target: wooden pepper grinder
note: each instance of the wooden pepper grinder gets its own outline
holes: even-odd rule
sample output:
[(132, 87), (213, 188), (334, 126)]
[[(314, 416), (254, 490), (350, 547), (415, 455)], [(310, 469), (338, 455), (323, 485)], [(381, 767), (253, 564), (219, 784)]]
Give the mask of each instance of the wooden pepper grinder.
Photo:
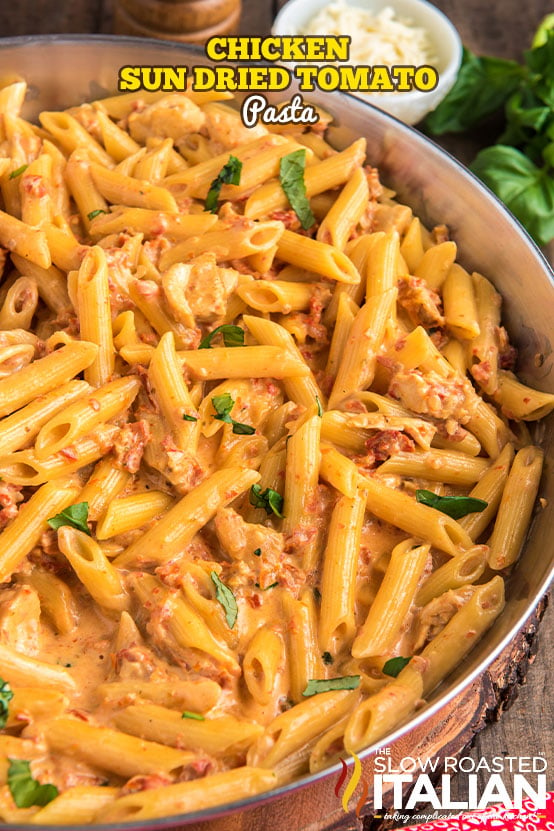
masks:
[(114, 11), (114, 33), (124, 34), (193, 43), (204, 44), (208, 38), (217, 35), (237, 34), (241, 10), (241, 0), (116, 0)]

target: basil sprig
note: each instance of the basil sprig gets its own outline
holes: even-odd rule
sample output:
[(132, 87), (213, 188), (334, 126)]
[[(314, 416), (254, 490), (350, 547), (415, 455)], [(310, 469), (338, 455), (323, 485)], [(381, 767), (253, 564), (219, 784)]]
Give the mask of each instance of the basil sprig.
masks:
[(205, 203), (205, 210), (214, 213), (217, 211), (217, 204), (221, 190), (224, 184), (228, 184), (239, 185), (242, 168), (242, 162), (231, 154), (228, 161), (222, 168), (218, 175), (211, 183)]
[(230, 628), (233, 628), (238, 615), (238, 608), (236, 600), (231, 590), (220, 579), (217, 572), (213, 571), (209, 574), (216, 588), (216, 598), (222, 606), (225, 612), (226, 620)]
[(359, 686), (361, 678), (358, 674), (353, 676), (346, 676), (329, 679), (315, 679), (309, 680), (307, 685), (302, 694), (303, 696), (308, 697), (324, 692), (340, 690), (354, 690)]
[(88, 502), (82, 502), (69, 506), (53, 517), (48, 519), (47, 522), (50, 527), (56, 530), (63, 526), (71, 526), (85, 533), (90, 536), (90, 531), (87, 524), (89, 506)]
[(392, 677), (396, 678), (404, 667), (411, 661), (411, 657), (405, 657), (397, 656), (386, 661), (382, 669), (383, 673)]
[(7, 783), (14, 802), (18, 808), (28, 808), (34, 806), (45, 806), (59, 795), (58, 788), (52, 784), (41, 784), (32, 777), (29, 761), (10, 758), (7, 776)]
[(102, 209), (95, 209), (87, 214), (87, 217), (89, 221), (91, 221), (96, 217), (102, 214), (106, 214), (108, 213), (106, 210)]
[(202, 349), (211, 348), (212, 344), (212, 340), (218, 333), (222, 334), (224, 346), (227, 347), (235, 347), (244, 345), (244, 330), (239, 326), (227, 324), (224, 324), (216, 328), (203, 338), (198, 347), (198, 349)]
[(272, 513), (283, 519), (283, 498), (278, 492), (271, 488), (267, 488), (262, 492), (260, 484), (253, 484), (250, 490), (249, 499), (250, 504), (254, 507), (264, 509), (268, 515)]
[(315, 222), (315, 217), (312, 212), (307, 196), (304, 175), (306, 160), (306, 151), (304, 147), (281, 158), (279, 176), (281, 186), (287, 197), (291, 206), (296, 213), (303, 229), (308, 230)]
[(454, 519), (459, 519), (471, 513), (477, 512), (481, 512), (488, 506), (488, 502), (484, 500), (472, 497), (464, 496), (440, 496), (431, 491), (419, 488), (416, 492), (416, 501), (420, 503), (436, 509), (446, 514)]
[(5, 727), (8, 715), (8, 707), (9, 703), (13, 698), (14, 694), (8, 682), (7, 682), (0, 678), (0, 729)]
[(255, 428), (249, 425), (235, 421), (229, 414), (234, 406), (235, 402), (230, 393), (224, 393), (213, 397), (211, 400), (216, 413), (213, 417), (217, 420), (232, 424), (232, 433), (242, 435), (251, 435), (255, 433)]

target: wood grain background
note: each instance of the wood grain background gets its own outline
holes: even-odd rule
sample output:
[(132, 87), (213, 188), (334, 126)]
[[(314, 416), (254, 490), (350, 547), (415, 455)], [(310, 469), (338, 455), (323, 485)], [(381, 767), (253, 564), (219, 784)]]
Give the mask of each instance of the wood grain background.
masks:
[[(546, 612), (539, 634), (533, 645), (532, 652), (538, 648), (537, 659), (520, 687), (521, 678), (511, 679), (510, 692), (501, 709), (505, 708), (519, 692), (518, 700), (499, 720), (477, 735), (470, 750), (464, 753), (476, 759), (498, 755), (519, 755), (532, 756), (544, 753), (550, 758), (549, 790), (554, 788), (554, 752), (553, 741), (554, 707), (551, 692), (552, 677), (549, 666), (549, 656), (554, 654), (554, 613), (550, 607)], [(522, 52), (530, 43), (532, 35), (542, 17), (553, 9), (549, 0), (492, 0), (435, 0), (435, 5), (445, 12), (457, 28), (466, 46), (478, 54), (489, 54), (509, 58), (519, 58)], [(111, 0), (19, 0), (15, 3), (0, 0), (0, 32), (4, 37), (30, 34), (111, 32)], [(284, 3), (278, 0), (243, 0), (241, 34), (268, 34), (275, 14)], [(476, 135), (469, 140), (445, 139), (443, 145), (464, 161), (469, 161), (483, 137)], [(467, 786), (467, 777), (462, 775), (453, 780), (453, 799), (463, 799)], [(497, 720), (499, 711), (489, 713), (491, 719)], [(554, 252), (552, 248), (549, 253), (552, 263)]]

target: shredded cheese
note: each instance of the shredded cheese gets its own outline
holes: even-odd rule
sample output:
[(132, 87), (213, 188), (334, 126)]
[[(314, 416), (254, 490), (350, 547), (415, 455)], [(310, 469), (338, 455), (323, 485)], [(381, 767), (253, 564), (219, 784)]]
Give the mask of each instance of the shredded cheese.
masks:
[(419, 66), (431, 63), (434, 59), (432, 48), (426, 30), (414, 25), (412, 20), (397, 18), (393, 9), (387, 6), (375, 15), (364, 9), (349, 5), (343, 0), (336, 0), (325, 7), (313, 18), (303, 31), (303, 35), (350, 35), (351, 41), (349, 63), (356, 65), (384, 65), (388, 66), (403, 65)]

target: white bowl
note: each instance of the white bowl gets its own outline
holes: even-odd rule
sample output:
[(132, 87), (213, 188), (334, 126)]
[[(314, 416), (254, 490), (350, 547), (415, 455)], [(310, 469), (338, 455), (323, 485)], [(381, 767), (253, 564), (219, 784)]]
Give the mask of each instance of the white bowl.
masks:
[[(411, 21), (413, 25), (423, 28), (427, 32), (435, 59), (433, 63), (439, 74), (439, 82), (433, 90), (426, 92), (417, 91), (386, 93), (368, 93), (362, 92), (354, 94), (407, 123), (414, 124), (420, 121), (442, 101), (454, 83), (462, 59), (462, 43), (454, 26), (444, 14), (425, 0), (347, 0), (348, 5), (361, 8), (375, 14), (387, 7), (392, 8), (399, 19)], [(272, 29), (272, 34), (276, 36), (295, 35), (302, 33), (307, 25), (331, 0), (289, 0), (276, 17)]]

